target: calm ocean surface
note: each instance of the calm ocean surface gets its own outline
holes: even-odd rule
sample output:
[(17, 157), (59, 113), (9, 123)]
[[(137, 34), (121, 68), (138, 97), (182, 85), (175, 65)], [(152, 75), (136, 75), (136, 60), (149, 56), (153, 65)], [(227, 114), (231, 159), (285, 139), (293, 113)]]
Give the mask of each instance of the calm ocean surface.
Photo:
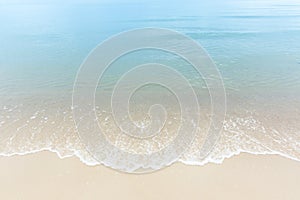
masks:
[[(0, 4), (0, 155), (24, 154), (44, 150), (56, 151), (60, 157), (77, 155), (84, 163), (93, 165), (97, 163), (85, 150), (74, 129), (71, 110), (72, 90), (77, 71), (83, 61), (92, 49), (107, 38), (120, 32), (136, 28), (153, 27), (173, 29), (192, 38), (201, 44), (213, 59), (223, 78), (227, 94), (228, 109), (223, 132), (215, 148), (204, 161), (197, 156), (201, 146), (196, 141), (180, 160), (187, 164), (204, 164), (208, 162), (220, 162), (225, 158), (244, 152), (256, 154), (278, 154), (300, 161), (300, 1), (269, 1), (228, 1), (220, 3), (158, 3), (143, 3), (43, 4)], [(122, 59), (109, 71), (103, 85), (104, 90), (110, 88), (124, 69), (143, 61), (165, 61), (166, 55), (151, 51)], [(195, 86), (203, 89), (202, 95), (206, 94), (200, 78), (196, 76), (182, 63), (170, 58), (166, 63), (171, 63), (191, 80)], [(104, 123), (112, 118), (99, 108), (100, 123), (115, 135), (114, 128)], [(111, 136), (112, 143), (117, 143), (125, 139)]]

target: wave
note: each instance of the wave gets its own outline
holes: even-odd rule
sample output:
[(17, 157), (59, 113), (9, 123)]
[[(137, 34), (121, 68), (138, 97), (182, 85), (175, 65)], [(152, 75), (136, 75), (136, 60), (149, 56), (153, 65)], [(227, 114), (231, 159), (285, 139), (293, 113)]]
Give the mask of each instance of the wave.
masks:
[[(300, 132), (296, 124), (290, 123), (289, 127), (276, 129), (276, 126), (267, 125), (255, 116), (255, 114), (246, 112), (240, 115), (231, 116), (227, 115), (221, 136), (211, 152), (205, 159), (199, 156), (203, 142), (202, 133), (198, 134), (193, 143), (178, 161), (187, 165), (204, 165), (208, 163), (221, 163), (227, 158), (243, 153), (247, 153), (259, 155), (263, 154), (278, 155), (298, 161), (300, 161)], [(56, 112), (56, 114), (46, 115), (47, 110), (42, 110), (38, 112), (32, 112), (20, 121), (12, 119), (16, 116), (16, 109), (5, 107), (9, 113), (15, 112), (10, 118), (6, 118), (6, 122), (1, 118), (1, 132), (6, 134), (6, 139), (2, 133), (0, 142), (0, 156), (26, 155), (43, 151), (50, 151), (56, 153), (61, 159), (74, 156), (87, 165), (92, 166), (101, 164), (88, 152), (78, 136), (72, 122), (71, 110), (65, 111), (61, 110)], [(275, 121), (270, 124), (276, 124)]]

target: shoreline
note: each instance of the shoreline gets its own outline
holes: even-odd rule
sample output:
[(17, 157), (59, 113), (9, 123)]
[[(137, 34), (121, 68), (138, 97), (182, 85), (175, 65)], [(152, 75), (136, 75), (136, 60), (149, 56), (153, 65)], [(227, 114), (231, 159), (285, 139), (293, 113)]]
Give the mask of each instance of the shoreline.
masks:
[[(253, 152), (242, 150), (241, 150), (237, 152), (232, 152), (232, 153), (228, 155), (224, 155), (221, 160), (210, 160), (212, 159), (205, 160), (201, 163), (200, 163), (196, 161), (184, 161), (186, 160), (180, 158), (176, 161), (170, 165), (165, 167), (162, 167), (162, 169), (167, 168), (173, 165), (180, 164), (181, 164), (189, 166), (201, 167), (210, 164), (215, 164), (220, 165), (224, 163), (224, 161), (225, 161), (234, 157), (242, 155), (259, 156), (277, 156), (290, 160), (295, 161), (300, 163), (300, 160), (298, 159), (283, 153), (279, 152)], [(19, 152), (9, 154), (1, 153), (0, 154), (0, 158), (3, 157), (13, 157), (26, 156), (34, 154), (40, 154), (38, 153), (45, 154), (55, 154), (58, 158), (62, 160), (70, 158), (74, 158), (78, 160), (83, 164), (89, 167), (92, 167), (103, 166), (113, 170), (116, 170), (112, 168), (103, 164), (100, 164), (98, 161), (94, 160), (87, 161), (76, 153), (75, 152), (69, 155), (63, 155), (57, 150), (55, 150), (47, 148), (42, 148), (42, 149), (30, 151), (29, 152), (17, 153)], [(130, 174), (132, 173), (127, 173)]]

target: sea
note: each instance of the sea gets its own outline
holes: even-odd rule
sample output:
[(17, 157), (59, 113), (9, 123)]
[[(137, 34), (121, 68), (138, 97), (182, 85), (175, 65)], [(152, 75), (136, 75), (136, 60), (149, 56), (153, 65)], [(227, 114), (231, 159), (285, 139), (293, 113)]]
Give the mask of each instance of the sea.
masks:
[[(300, 162), (300, 0), (266, 0), (182, 1), (69, 1), (33, 1), (0, 1), (0, 156), (24, 155), (44, 151), (54, 152), (61, 158), (74, 156), (87, 165), (104, 165), (124, 171), (132, 172), (141, 169), (158, 169), (176, 162), (181, 162), (187, 165), (204, 165), (208, 163), (221, 163), (226, 159), (241, 153), (258, 154), (275, 154)], [(211, 91), (215, 89), (213, 85), (207, 84), (206, 79), (181, 57), (158, 49), (141, 49), (121, 56), (106, 69), (96, 85), (83, 84), (79, 87), (94, 88), (93, 113), (98, 124), (97, 131), (91, 131), (93, 122), (87, 122), (83, 116), (74, 115), (74, 91), (80, 70), (96, 47), (123, 33), (144, 28), (158, 30), (170, 30), (190, 39), (200, 45), (215, 67), (221, 79), (225, 95), (218, 93), (212, 97)], [(135, 67), (149, 63), (158, 63), (175, 70), (178, 76), (163, 70), (160, 74), (153, 65), (153, 73), (146, 73), (141, 76), (134, 76), (137, 80), (146, 79), (147, 75), (154, 77), (158, 80), (169, 80), (183, 97), (187, 97), (185, 85), (180, 81), (180, 77), (184, 77), (194, 91), (199, 108), (196, 114), (200, 116), (192, 122), (180, 101), (180, 96), (166, 86), (150, 83), (138, 88), (131, 83), (116, 90), (116, 86), (124, 76), (133, 71)], [(202, 154), (206, 141), (214, 114), (214, 100), (223, 102), (224, 118), (217, 123), (222, 125), (216, 136), (210, 143), (206, 155)], [(115, 91), (134, 91), (127, 102), (110, 102)], [(192, 140), (185, 141), (185, 148), (171, 144), (180, 133), (182, 138), (188, 138), (195, 129)], [(178, 48), (197, 57), (194, 48), (187, 46), (174, 45), (172, 49)], [(112, 107), (128, 105), (128, 112), (120, 113)], [(79, 113), (90, 115), (90, 106), (82, 106)], [(96, 134), (103, 134), (110, 147), (105, 146)], [(110, 152), (112, 146), (124, 152), (121, 156), (116, 152)], [(164, 35), (163, 43), (173, 37)], [(113, 52), (120, 47), (116, 46), (107, 50)], [(128, 44), (135, 41), (124, 41), (123, 48)], [(78, 133), (78, 123), (81, 128), (84, 132)], [(86, 81), (94, 75), (86, 74)], [(169, 151), (158, 154), (170, 146)], [(158, 153), (153, 159), (147, 156)], [(188, 120), (191, 125), (182, 125)], [(160, 127), (146, 128), (152, 125)]]

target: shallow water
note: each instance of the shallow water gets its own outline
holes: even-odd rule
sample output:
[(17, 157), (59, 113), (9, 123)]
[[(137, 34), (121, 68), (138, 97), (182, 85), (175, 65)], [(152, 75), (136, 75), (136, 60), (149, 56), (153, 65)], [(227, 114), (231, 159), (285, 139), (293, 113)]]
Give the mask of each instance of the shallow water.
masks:
[[(120, 59), (108, 69), (96, 94), (97, 103), (106, 99), (105, 93), (111, 90), (122, 74), (138, 64), (156, 62), (172, 66), (185, 76), (196, 89), (202, 111), (196, 139), (186, 153), (181, 157), (180, 161), (189, 164), (201, 165), (210, 162), (220, 163), (223, 159), (242, 152), (257, 154), (277, 154), (300, 161), (300, 1), (264, 1), (260, 2), (230, 1), (225, 3), (206, 4), (194, 3), (178, 5), (136, 3), (76, 4), (1, 4), (0, 9), (0, 72), (0, 154), (8, 156), (16, 154), (24, 154), (45, 150), (52, 150), (62, 157), (77, 155), (84, 163), (92, 165), (99, 163), (86, 151), (75, 130), (72, 111), (72, 91), (77, 71), (84, 59), (95, 46), (110, 36), (133, 28), (156, 27), (173, 29), (187, 35), (201, 44), (213, 59), (221, 74), (225, 85), (227, 100), (227, 111), (222, 134), (212, 152), (204, 159), (199, 157), (204, 135), (208, 127), (210, 115), (209, 93), (203, 79), (193, 71), (191, 67), (178, 58), (159, 51), (149, 51), (137, 52)], [(174, 136), (174, 131), (178, 128), (180, 111), (176, 107), (176, 100), (161, 88), (151, 87), (145, 89), (140, 97), (134, 98), (133, 117), (136, 122), (148, 124), (149, 119), (143, 114), (149, 106), (147, 99), (151, 96), (153, 102), (159, 101), (165, 105), (170, 117), (157, 139), (145, 141), (141, 144), (121, 134), (114, 124), (110, 107), (95, 106), (100, 125), (107, 131), (109, 141), (120, 148), (126, 148), (135, 153), (145, 153), (149, 151), (157, 151), (167, 145)]]

